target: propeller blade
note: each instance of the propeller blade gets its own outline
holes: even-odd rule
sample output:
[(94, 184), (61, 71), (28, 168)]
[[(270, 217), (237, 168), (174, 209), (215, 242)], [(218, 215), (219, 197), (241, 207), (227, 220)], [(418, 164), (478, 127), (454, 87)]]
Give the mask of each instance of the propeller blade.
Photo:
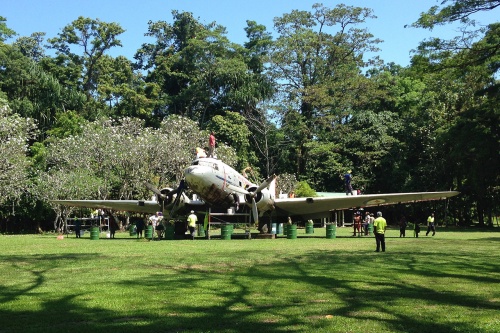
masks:
[(185, 188), (185, 183), (182, 179), (179, 185), (175, 191), (171, 191), (177, 193), (176, 199), (174, 201), (169, 215), (171, 216), (169, 217), (173, 217), (174, 213), (177, 211), (180, 200), (181, 197)]
[(181, 199), (182, 192), (184, 192), (184, 180), (181, 180), (180, 184), (179, 185), (176, 190), (177, 196), (176, 195), (174, 202), (172, 210), (173, 209), (180, 204), (179, 203), (179, 202)]
[(146, 188), (150, 190), (156, 194), (163, 198), (165, 198), (165, 195), (161, 193), (159, 189), (158, 189), (153, 185), (147, 182), (145, 184)]
[(269, 185), (276, 177), (276, 175), (273, 175), (260, 184), (256, 190), (251, 192), (246, 191), (245, 195), (249, 195), (250, 197), (255, 198), (257, 194), (261, 192), (264, 189), (269, 186)]
[(252, 214), (254, 222), (258, 227), (259, 222), (258, 219), (259, 219), (258, 214), (257, 204), (256, 203), (255, 198), (252, 198)]
[(259, 186), (256, 190), (255, 193), (257, 193), (261, 191), (265, 188), (269, 186), (269, 185), (276, 177), (276, 175), (273, 175), (267, 179), (262, 183)]

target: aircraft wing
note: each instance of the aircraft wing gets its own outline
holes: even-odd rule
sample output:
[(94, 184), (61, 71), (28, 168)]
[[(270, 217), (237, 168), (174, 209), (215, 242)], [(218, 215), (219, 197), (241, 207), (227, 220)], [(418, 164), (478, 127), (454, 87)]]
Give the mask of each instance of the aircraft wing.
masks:
[(444, 192), (426, 192), (404, 193), (375, 194), (334, 197), (320, 197), (298, 198), (276, 199), (275, 206), (278, 210), (291, 216), (296, 215), (315, 215), (334, 210), (367, 207), (372, 207), (381, 205), (385, 205), (445, 199), (459, 194), (459, 191), (446, 191)]
[(154, 201), (128, 200), (54, 200), (51, 202), (67, 206), (81, 207), (103, 209), (109, 209), (117, 211), (128, 211), (133, 212), (154, 214), (155, 213), (162, 210), (158, 202)]

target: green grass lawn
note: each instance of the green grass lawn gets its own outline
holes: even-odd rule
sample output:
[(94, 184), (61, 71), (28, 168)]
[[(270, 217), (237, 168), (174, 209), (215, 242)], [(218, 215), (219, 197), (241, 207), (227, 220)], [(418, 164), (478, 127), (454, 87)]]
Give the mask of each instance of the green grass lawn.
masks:
[(315, 234), (305, 235), (304, 229), (299, 229), (297, 239), (262, 240), (258, 239), (157, 241), (138, 240), (127, 233), (117, 233), (117, 239), (107, 239), (104, 232), (99, 240), (91, 240), (88, 233), (81, 239), (70, 236), (60, 240), (53, 235), (0, 236), (0, 332), (291, 332), (500, 332), (500, 233), (471, 230), (456, 231), (439, 228), (435, 237), (426, 237), (424, 229), (419, 238), (398, 238), (399, 230), (387, 231), (387, 253), (375, 253), (374, 237), (350, 237), (351, 228), (337, 228), (337, 239), (325, 239), (325, 229), (315, 228)]

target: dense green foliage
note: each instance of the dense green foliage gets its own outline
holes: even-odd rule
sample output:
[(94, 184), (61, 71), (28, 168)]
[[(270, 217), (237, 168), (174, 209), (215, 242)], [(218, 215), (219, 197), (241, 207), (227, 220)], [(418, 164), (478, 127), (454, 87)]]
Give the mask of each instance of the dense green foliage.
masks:
[[(160, 186), (171, 186), (179, 181), (182, 169), (190, 162), (194, 148), (207, 146), (208, 131), (216, 131), (218, 142), (217, 155), (236, 168), (252, 167), (252, 178), (263, 178), (274, 173), (287, 175), (282, 191), (290, 191), (299, 180), (316, 191), (343, 192), (342, 176), (348, 168), (353, 170), (353, 186), (365, 193), (416, 191), (460, 190), (462, 194), (451, 201), (446, 214), (460, 224), (468, 224), (477, 219), (481, 225), (489, 224), (500, 209), (500, 87), (498, 79), (500, 64), (500, 22), (489, 22), (478, 30), (466, 30), (476, 26), (473, 16), (476, 11), (495, 10), (499, 2), (491, 1), (446, 1), (423, 14), (413, 27), (426, 28), (457, 21), (463, 23), (464, 33), (452, 40), (432, 39), (421, 42), (408, 67), (385, 63), (377, 57), (367, 58), (367, 54), (375, 54), (380, 41), (365, 28), (366, 21), (376, 19), (371, 9), (341, 5), (331, 8), (316, 3), (310, 11), (292, 11), (274, 19), (275, 39), (263, 24), (247, 20), (247, 42), (241, 45), (228, 41), (225, 28), (215, 22), (204, 24), (190, 13), (173, 11), (171, 21), (149, 22), (147, 34), (153, 42), (143, 44), (132, 59), (109, 56), (109, 50), (121, 46), (121, 24), (80, 17), (66, 26), (44, 46), (45, 32), (34, 32), (8, 43), (16, 34), (9, 28), (6, 19), (0, 16), (0, 153), (6, 160), (0, 164), (0, 231), (29, 231), (58, 228), (70, 209), (49, 206), (48, 201), (54, 198), (148, 198), (151, 194), (142, 186), (146, 180)], [(28, 212), (35, 207), (42, 213), (36, 222)]]

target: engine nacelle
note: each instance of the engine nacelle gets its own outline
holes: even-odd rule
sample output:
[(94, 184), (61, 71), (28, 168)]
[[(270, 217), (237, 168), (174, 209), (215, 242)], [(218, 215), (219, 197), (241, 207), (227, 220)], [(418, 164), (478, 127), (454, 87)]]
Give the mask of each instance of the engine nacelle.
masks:
[[(177, 196), (178, 195), (174, 189), (170, 188), (164, 188), (160, 190), (160, 192), (163, 196), (157, 195), (157, 200), (161, 207), (165, 209), (169, 210), (174, 202)], [(180, 197), (177, 209), (182, 210), (185, 205), (185, 203), (189, 202), (189, 199), (183, 192)]]
[(164, 188), (160, 190), (160, 193), (165, 196), (163, 197), (157, 194), (156, 196), (158, 203), (163, 204), (166, 206), (171, 203), (172, 203), (174, 199), (174, 195), (171, 192), (175, 189), (171, 188)]
[[(260, 213), (260, 215), (265, 212), (274, 209), (274, 200), (272, 196), (270, 191), (266, 188), (255, 194), (255, 199), (258, 210)], [(251, 207), (252, 205), (252, 195), (245, 195), (245, 201), (247, 205), (247, 206)], [(248, 193), (249, 192), (254, 192), (257, 188), (257, 186), (252, 187), (247, 188)]]

